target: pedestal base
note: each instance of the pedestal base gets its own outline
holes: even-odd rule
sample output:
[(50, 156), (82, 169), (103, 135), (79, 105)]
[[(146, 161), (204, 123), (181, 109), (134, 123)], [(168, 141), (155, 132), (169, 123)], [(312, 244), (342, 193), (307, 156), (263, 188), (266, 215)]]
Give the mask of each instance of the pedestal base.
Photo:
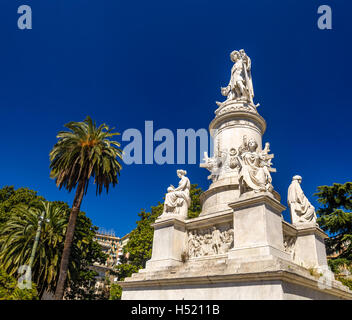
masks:
[(313, 268), (321, 266), (327, 266), (327, 260), (324, 239), (328, 238), (327, 234), (326, 234), (320, 229), (316, 223), (307, 223), (303, 224), (295, 224), (293, 225), (297, 231), (297, 239), (295, 245), (295, 257), (296, 263), (300, 264), (307, 268)]
[(146, 263), (146, 269), (159, 269), (182, 264), (182, 254), (184, 250), (186, 235), (186, 230), (184, 218), (174, 215), (165, 215), (156, 220), (154, 224), (154, 233), (152, 253), (152, 258)]
[(174, 299), (179, 300), (183, 299), (190, 300), (278, 300), (311, 299), (352, 299), (352, 292), (337, 281), (333, 280), (327, 283), (318, 275), (311, 275), (308, 270), (282, 259), (276, 258), (253, 262), (244, 262), (228, 261), (222, 258), (215, 258), (206, 262), (196, 259), (183, 264), (182, 267), (174, 267), (163, 271), (153, 272), (144, 272), (136, 274), (119, 283), (123, 288), (122, 299), (127, 300), (142, 299), (165, 300)]
[(277, 257), (288, 260), (291, 259), (290, 255), (284, 250), (283, 241), (282, 219), (281, 212), (285, 208), (271, 193), (265, 192), (247, 196), (245, 195), (235, 202), (229, 204), (234, 213), (234, 246), (229, 253), (229, 259), (239, 259), (249, 261), (260, 259), (265, 256), (272, 257)]
[[(352, 292), (335, 279), (325, 270), (319, 268), (327, 263), (323, 243), (325, 235), (316, 225), (292, 226), (282, 220), (281, 211), (285, 208), (272, 194), (266, 193), (244, 195), (230, 205), (230, 212), (215, 213), (188, 220), (173, 216), (164, 216), (155, 221), (152, 257), (147, 263), (146, 268), (118, 283), (123, 287), (122, 299), (144, 299), (165, 300), (172, 299), (207, 300), (226, 299), (235, 300), (248, 299), (252, 300), (321, 299), (352, 299)], [(233, 244), (228, 251), (217, 254), (198, 256), (186, 255), (189, 243), (187, 231), (201, 230), (216, 226), (220, 230), (225, 225), (233, 229)], [(291, 252), (288, 244), (284, 245), (284, 234), (294, 239)], [(296, 258), (302, 260), (304, 264), (297, 263)], [(314, 269), (306, 266), (311, 262)]]

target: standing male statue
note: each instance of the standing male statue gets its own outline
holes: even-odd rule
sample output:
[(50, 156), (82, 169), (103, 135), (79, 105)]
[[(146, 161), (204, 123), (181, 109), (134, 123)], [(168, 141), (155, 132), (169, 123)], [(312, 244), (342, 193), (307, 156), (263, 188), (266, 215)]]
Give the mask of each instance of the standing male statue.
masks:
[(296, 174), (292, 179), (292, 181), (288, 189), (288, 204), (290, 208), (291, 212), (291, 217), (293, 225), (294, 224), (312, 222), (316, 223), (316, 216), (315, 209), (304, 194), (302, 189), (300, 185), (302, 181), (302, 177)]
[(228, 86), (224, 88), (221, 88), (222, 95), (227, 96), (227, 100), (242, 100), (249, 101), (252, 105), (253, 103), (254, 92), (251, 74), (251, 61), (243, 49), (239, 51), (235, 51), (231, 52), (230, 56), (231, 60), (234, 64), (231, 70), (231, 77)]

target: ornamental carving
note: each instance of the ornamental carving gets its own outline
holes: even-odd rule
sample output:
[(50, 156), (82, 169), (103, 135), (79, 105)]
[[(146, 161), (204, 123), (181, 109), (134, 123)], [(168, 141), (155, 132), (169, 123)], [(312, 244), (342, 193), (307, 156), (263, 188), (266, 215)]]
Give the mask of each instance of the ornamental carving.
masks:
[(294, 236), (284, 235), (283, 243), (284, 245), (284, 251), (290, 254), (292, 258), (293, 259), (294, 259), (295, 253), (295, 246), (297, 238), (297, 237)]
[(233, 247), (233, 228), (229, 225), (220, 228), (214, 227), (204, 229), (196, 230), (192, 230), (188, 232), (188, 239), (187, 243), (188, 255), (191, 259), (192, 258), (222, 254), (226, 253), (229, 249)]

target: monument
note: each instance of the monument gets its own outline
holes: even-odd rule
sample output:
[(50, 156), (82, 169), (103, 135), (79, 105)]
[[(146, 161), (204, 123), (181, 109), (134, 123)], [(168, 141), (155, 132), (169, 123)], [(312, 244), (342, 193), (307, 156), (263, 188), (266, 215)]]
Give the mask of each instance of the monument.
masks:
[(317, 225), (315, 210), (304, 194), (300, 185), (302, 178), (295, 175), (288, 191), (288, 202), (291, 212), (292, 224), (284, 221), (281, 213), (286, 207), (280, 203), (280, 195), (274, 190), (271, 174), (277, 171), (271, 166), (274, 155), (270, 153), (270, 144), (266, 143), (263, 149), (262, 137), (266, 129), (266, 123), (257, 110), (259, 104), (254, 104), (254, 93), (251, 72), (251, 60), (244, 50), (230, 52), (230, 58), (233, 63), (229, 84), (220, 90), (227, 100), (217, 103), (218, 107), (208, 129), (214, 140), (214, 150), (212, 158), (204, 153), (204, 162), (199, 166), (210, 171), (211, 186), (201, 196), (202, 211), (198, 218), (187, 219), (187, 211), (190, 204), (189, 190), (190, 183), (184, 170), (178, 170), (177, 174), (180, 180), (177, 188), (170, 186), (166, 195), (163, 214), (154, 222), (154, 235), (151, 259), (147, 262), (146, 267), (120, 283), (123, 289), (122, 299), (281, 299), (352, 299), (352, 292), (335, 279), (327, 264), (324, 239), (328, 237)]

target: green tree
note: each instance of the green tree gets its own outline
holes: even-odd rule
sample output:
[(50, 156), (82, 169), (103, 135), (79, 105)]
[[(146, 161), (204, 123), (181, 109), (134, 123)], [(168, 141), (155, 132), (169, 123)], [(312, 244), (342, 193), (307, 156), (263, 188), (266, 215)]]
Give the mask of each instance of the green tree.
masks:
[(121, 299), (122, 291), (122, 287), (117, 284), (112, 284), (110, 288), (110, 295), (109, 300), (117, 300)]
[(317, 214), (319, 215), (318, 222), (321, 228), (331, 234), (331, 236), (326, 242), (328, 253), (337, 252), (337, 256), (329, 259), (329, 265), (334, 273), (338, 273), (341, 267), (346, 267), (351, 269), (352, 263), (352, 182), (347, 182), (343, 184), (335, 183), (331, 186), (318, 186), (318, 192), (314, 195), (318, 196), (318, 202), (323, 206), (317, 210)]
[(118, 159), (122, 159), (122, 152), (118, 147), (121, 145), (117, 142), (109, 139), (120, 133), (112, 133), (112, 131), (107, 125), (103, 124), (98, 127), (89, 116), (82, 122), (71, 122), (64, 125), (70, 131), (62, 131), (57, 135), (58, 141), (50, 152), (51, 170), (50, 176), (56, 179), (56, 185), (60, 188), (65, 187), (69, 192), (76, 188), (76, 191), (71, 212), (66, 234), (64, 248), (60, 266), (60, 273), (55, 294), (55, 299), (60, 300), (63, 298), (69, 263), (70, 254), (73, 241), (77, 217), (80, 210), (81, 203), (84, 195), (87, 191), (90, 178), (94, 178), (94, 182), (96, 185), (96, 192), (100, 194), (104, 187), (108, 193), (110, 183), (114, 186), (119, 182), (117, 177), (120, 173), (121, 165)]
[[(144, 209), (137, 215), (141, 218), (137, 222), (136, 229), (132, 230), (129, 236), (129, 240), (124, 248), (124, 255), (122, 259), (121, 264), (117, 266), (119, 280), (123, 280), (135, 273), (140, 269), (145, 267), (146, 262), (151, 258), (153, 237), (154, 231), (152, 225), (158, 217), (163, 211), (163, 204), (159, 202), (157, 206), (152, 206), (150, 212), (146, 212)], [(201, 210), (200, 197), (202, 190), (197, 184), (192, 184), (190, 190), (191, 204), (188, 213), (188, 218), (195, 218), (200, 214)], [(113, 289), (114, 293), (109, 297), (119, 299), (118, 292), (122, 293), (121, 288), (116, 284)]]
[(190, 206), (188, 210), (188, 218), (193, 218), (198, 217), (201, 211), (200, 195), (201, 195), (203, 191), (202, 190), (197, 184), (191, 184), (190, 192), (191, 202)]
[(19, 188), (15, 190), (14, 186), (4, 186), (0, 191), (0, 227), (1, 229), (1, 224), (5, 223), (14, 212), (16, 215), (17, 205), (20, 204), (25, 204), (32, 207), (39, 207), (41, 202), (45, 200), (43, 197), (37, 195), (37, 192), (26, 188)]
[(61, 244), (63, 240), (66, 223), (65, 211), (60, 207), (49, 204), (46, 207), (45, 204), (40, 208), (33, 208), (23, 205), (18, 205), (16, 209), (17, 213), (11, 215), (0, 231), (0, 241), (1, 249), (0, 258), (2, 266), (11, 276), (15, 274), (21, 265), (29, 265), (30, 258), (35, 237), (39, 222), (39, 218), (44, 210), (45, 216), (49, 221), (42, 224), (40, 241), (39, 241), (32, 267), (32, 280), (36, 283), (40, 284), (38, 288), (40, 294), (42, 294), (44, 289), (51, 289), (55, 284), (58, 260), (61, 252)]
[(20, 289), (17, 285), (17, 279), (9, 275), (1, 268), (0, 269), (0, 300), (37, 300), (38, 298), (36, 287), (32, 285), (32, 289)]
[[(43, 197), (37, 196), (35, 191), (24, 188), (20, 188), (16, 190), (12, 187), (5, 187), (0, 190), (0, 195), (8, 194), (0, 200), (0, 208), (6, 207), (6, 221), (0, 228), (0, 266), (5, 267), (5, 271), (13, 276), (17, 274), (18, 267), (23, 264), (28, 264), (30, 254), (32, 249), (39, 216), (43, 209), (39, 205)], [(66, 299), (97, 299), (101, 297), (94, 292), (96, 272), (89, 268), (96, 262), (101, 264), (105, 263), (107, 257), (103, 252), (101, 246), (93, 239), (98, 228), (92, 225), (91, 220), (81, 211), (78, 216), (71, 258), (69, 265), (67, 287), (68, 287)], [(46, 217), (50, 219), (49, 222), (43, 224), (33, 266), (32, 265), (33, 280), (37, 285), (40, 297), (45, 290), (53, 292), (58, 279), (59, 263), (63, 249), (63, 241), (69, 218), (70, 209), (67, 203), (58, 201), (49, 203), (47, 210)], [(34, 208), (29, 204), (35, 203)], [(28, 196), (23, 196), (24, 192)], [(2, 205), (6, 201), (6, 206)], [(12, 202), (12, 206), (7, 204)]]
[(107, 255), (102, 251), (102, 247), (94, 239), (96, 233), (98, 228), (92, 225), (91, 220), (87, 218), (84, 214), (80, 213), (78, 216), (77, 221), (69, 266), (68, 279), (67, 287), (69, 288), (65, 295), (65, 299), (86, 300), (99, 300), (105, 297), (104, 293), (97, 292), (95, 288), (97, 272), (91, 269), (91, 266), (95, 263), (104, 265), (107, 259)]

